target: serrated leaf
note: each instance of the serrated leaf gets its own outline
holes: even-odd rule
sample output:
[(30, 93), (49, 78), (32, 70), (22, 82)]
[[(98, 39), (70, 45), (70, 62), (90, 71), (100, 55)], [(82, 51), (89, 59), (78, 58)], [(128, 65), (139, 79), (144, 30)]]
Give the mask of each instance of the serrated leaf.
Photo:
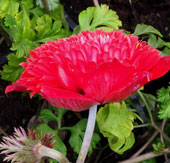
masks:
[(163, 37), (163, 35), (156, 29), (152, 26), (150, 25), (141, 24), (137, 24), (137, 25), (133, 34), (136, 36), (142, 35), (145, 34), (155, 34), (161, 37)]
[(67, 149), (65, 145), (61, 139), (58, 134), (58, 131), (54, 130), (51, 128), (46, 124), (42, 124), (40, 125), (36, 128), (36, 132), (37, 131), (40, 133), (41, 132), (45, 134), (47, 133), (54, 134), (56, 135), (52, 138), (52, 142), (54, 139), (56, 142), (54, 145), (54, 149), (58, 150), (59, 151), (65, 155), (66, 155), (67, 151)]
[(29, 56), (30, 54), (29, 55), (29, 50), (33, 49), (34, 47), (33, 42), (27, 39), (22, 39), (18, 42), (14, 42), (12, 46), (11, 50), (16, 51), (14, 50), (18, 51), (16, 53), (17, 57)]
[(12, 54), (11, 53), (8, 57), (8, 65), (4, 65), (3, 67), (3, 71), (0, 72), (1, 74), (1, 78), (4, 80), (15, 82), (19, 77), (22, 72), (23, 72), (24, 68), (18, 65), (22, 62), (26, 60), (25, 59), (24, 57), (17, 57), (16, 55)]
[[(50, 11), (52, 10), (56, 10), (54, 9), (58, 8), (59, 4), (59, 0), (48, 0), (47, 3), (48, 7)], [(44, 5), (42, 0), (36, 0), (36, 5), (40, 7), (40, 8), (44, 8)]]
[(158, 102), (162, 102), (162, 103), (166, 102), (170, 100), (170, 86), (167, 87), (169, 88), (160, 88), (162, 89), (158, 90), (157, 94), (158, 98), (157, 100)]
[[(83, 119), (81, 120), (77, 123), (77, 124), (72, 127), (70, 127), (71, 135), (69, 141), (70, 146), (73, 148), (74, 152), (78, 154), (80, 151), (82, 143), (84, 136), (85, 131), (87, 122), (87, 119)], [(94, 133), (92, 139), (89, 149), (89, 153), (91, 153), (92, 152), (95, 147), (96, 149), (96, 145), (100, 140), (100, 136), (96, 133)]]
[(53, 40), (57, 40), (59, 38), (65, 37), (65, 34), (63, 29), (61, 29), (62, 25), (61, 21), (59, 19), (57, 22), (57, 20), (53, 23), (52, 24), (52, 20), (50, 16), (45, 14), (45, 15), (42, 16), (37, 19), (37, 24), (35, 28), (38, 33), (38, 40), (37, 38), (36, 42), (46, 43), (45, 42)]
[(57, 121), (57, 117), (56, 116), (52, 111), (47, 109), (43, 109), (40, 113), (40, 116), (41, 118), (44, 122)]
[(0, 18), (4, 18), (6, 15), (10, 15), (14, 17), (17, 13), (19, 8), (19, 2), (18, 4), (17, 0), (1, 0), (0, 3)]
[(161, 120), (162, 119), (170, 118), (170, 103), (168, 100), (166, 103), (162, 104), (160, 108), (159, 109), (158, 116)]
[(102, 29), (106, 31), (114, 30), (118, 30), (122, 25), (121, 21), (120, 21), (118, 16), (115, 11), (111, 10), (108, 9), (110, 8), (106, 5), (100, 5), (102, 6), (94, 7), (89, 7), (85, 10), (80, 13), (79, 15), (79, 19), (80, 31), (85, 30), (89, 30), (93, 31), (97, 29)]
[(170, 118), (170, 86), (167, 87), (169, 88), (164, 89), (166, 88), (162, 88), (158, 91), (157, 96), (158, 96), (157, 101), (158, 101), (160, 105), (159, 108), (158, 117), (161, 119)]
[[(107, 104), (103, 107), (100, 108), (97, 115), (97, 121), (99, 128), (100, 132), (102, 133), (104, 137), (107, 137), (111, 145), (111, 149), (115, 151), (115, 152), (122, 153), (126, 150), (130, 148), (133, 144), (134, 143), (134, 139), (132, 138), (133, 122), (136, 117), (137, 117), (136, 114), (128, 110), (127, 109), (125, 103), (123, 102), (122, 104), (118, 103), (113, 103)], [(121, 152), (121, 148), (124, 144), (125, 148), (124, 149), (123, 147)], [(115, 146), (114, 144), (115, 142)]]

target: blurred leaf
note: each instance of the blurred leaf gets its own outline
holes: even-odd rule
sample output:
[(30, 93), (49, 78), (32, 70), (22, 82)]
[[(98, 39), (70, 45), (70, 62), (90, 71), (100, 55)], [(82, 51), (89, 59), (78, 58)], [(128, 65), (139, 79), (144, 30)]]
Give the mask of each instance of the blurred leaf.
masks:
[(157, 39), (156, 35), (152, 34), (149, 34), (148, 44), (151, 44), (151, 47), (154, 48), (160, 48), (166, 45), (166, 42), (159, 37)]
[(51, 110), (47, 109), (43, 109), (40, 113), (40, 116), (41, 118), (44, 122), (57, 121), (57, 117), (56, 116)]
[(53, 140), (51, 141), (55, 140), (56, 142), (54, 146), (54, 150), (55, 149), (59, 151), (65, 155), (66, 155), (67, 151), (67, 149), (65, 145), (62, 141), (58, 134), (58, 131), (54, 130), (51, 128), (46, 124), (42, 124), (40, 125), (36, 128), (36, 132), (37, 131), (40, 133), (41, 132), (45, 134), (47, 133), (54, 134), (55, 134), (55, 137), (51, 139)]
[(22, 0), (21, 3), (23, 5), (28, 9), (30, 9), (34, 7), (34, 0)]
[[(85, 10), (80, 13), (79, 16), (79, 22), (80, 30), (79, 32), (83, 30), (89, 30), (93, 31), (97, 29), (102, 29), (106, 31), (117, 30), (122, 26), (122, 22), (120, 21), (118, 16), (115, 11), (111, 10), (108, 9), (110, 8), (106, 5), (100, 5), (102, 6), (94, 7), (89, 7)], [(75, 28), (78, 29), (78, 27)]]
[(133, 34), (136, 36), (142, 35), (145, 34), (155, 34), (161, 37), (163, 37), (163, 35), (156, 29), (152, 26), (150, 25), (141, 24), (137, 24), (137, 25)]
[(20, 42), (17, 42), (13, 43), (11, 50), (15, 51), (16, 49), (17, 51), (16, 53), (17, 57), (29, 56), (29, 50), (33, 49), (34, 47), (33, 42), (27, 39), (21, 39)]
[(161, 51), (161, 55), (163, 56), (167, 56), (170, 55), (170, 48), (166, 47)]
[(22, 9), (18, 14), (17, 12), (16, 19), (17, 24), (21, 25), (25, 31), (25, 28), (30, 28), (31, 24), (29, 16), (29, 11), (27, 7), (23, 4), (22, 6), (21, 4)]
[(53, 23), (52, 24), (52, 20), (50, 16), (45, 14), (45, 15), (42, 16), (37, 19), (37, 24), (35, 28), (38, 33), (38, 40), (37, 38), (36, 42), (40, 42), (45, 43), (45, 42), (53, 40), (58, 40), (56, 39), (61, 38), (65, 36), (64, 30), (62, 28), (61, 30), (62, 24), (60, 20), (53, 21), (55, 22)]
[(6, 15), (10, 15), (14, 17), (17, 13), (19, 8), (19, 2), (18, 4), (17, 0), (0, 0), (0, 18), (4, 18)]
[(118, 138), (114, 136), (112, 137), (108, 137), (108, 140), (110, 148), (114, 151), (119, 154), (122, 154), (126, 151), (132, 147), (135, 142), (135, 138), (133, 133), (131, 132), (129, 136), (125, 138), (121, 139)]
[[(71, 135), (69, 140), (69, 144), (70, 144), (74, 151), (74, 152), (78, 154), (80, 151), (81, 147), (85, 132), (86, 127), (87, 119), (83, 119), (81, 120), (75, 125), (71, 127), (70, 126)], [(94, 149), (96, 148), (96, 144), (100, 141), (100, 136), (96, 133), (94, 131), (91, 143), (89, 148), (89, 152), (90, 154), (93, 150)]]
[(112, 150), (120, 154), (121, 154), (132, 146), (134, 142), (134, 137), (132, 133), (133, 127), (133, 122), (136, 117), (137, 117), (136, 114), (128, 110), (127, 111), (126, 104), (123, 102), (122, 104), (118, 103), (115, 103), (105, 104), (105, 106), (100, 108), (97, 115), (97, 121), (99, 128), (100, 132), (104, 135), (103, 136), (108, 138), (109, 144)]
[[(48, 7), (50, 11), (53, 10), (55, 10), (59, 5), (59, 0), (47, 0)], [(40, 7), (40, 8), (44, 8), (43, 0), (36, 0), (36, 5)]]
[(158, 91), (157, 96), (158, 97), (157, 101), (158, 101), (160, 105), (159, 109), (158, 116), (160, 119), (170, 118), (170, 86), (167, 87), (169, 88), (162, 88)]
[(16, 55), (12, 54), (11, 53), (8, 57), (8, 65), (4, 65), (3, 67), (3, 71), (0, 72), (1, 74), (1, 78), (4, 80), (15, 82), (19, 77), (22, 72), (23, 72), (24, 68), (19, 65), (21, 62), (25, 61), (25, 58), (23, 57), (17, 57)]
[(153, 150), (154, 148), (154, 153), (158, 154), (162, 153), (163, 149), (164, 149), (165, 145), (160, 143), (159, 141), (157, 144), (152, 144)]
[(5, 25), (6, 26), (10, 28), (14, 28), (14, 27), (16, 24), (15, 18), (14, 17), (10, 15), (6, 15), (4, 23)]
[(68, 110), (63, 108), (57, 108), (51, 105), (49, 106), (55, 111), (57, 115), (57, 118), (58, 128), (62, 127), (61, 126), (61, 122), (64, 115)]

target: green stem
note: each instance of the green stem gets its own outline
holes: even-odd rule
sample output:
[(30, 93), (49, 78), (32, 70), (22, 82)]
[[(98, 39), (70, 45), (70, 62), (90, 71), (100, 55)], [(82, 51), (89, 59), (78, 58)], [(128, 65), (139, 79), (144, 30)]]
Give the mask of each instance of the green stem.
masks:
[(98, 105), (96, 105), (92, 106), (89, 110), (89, 113), (87, 125), (83, 141), (81, 149), (77, 160), (76, 163), (84, 163), (85, 160), (87, 155), (88, 151), (91, 141), (93, 134), (94, 129), (96, 120), (97, 106)]
[(139, 128), (144, 127), (151, 126), (151, 123), (145, 123), (147, 124), (143, 124), (135, 126), (133, 127), (135, 128)]
[(149, 107), (147, 102), (146, 101), (143, 95), (140, 91), (139, 89), (138, 91), (137, 91), (142, 100), (145, 105), (150, 118), (151, 122), (152, 123), (153, 123), (153, 119), (152, 114)]

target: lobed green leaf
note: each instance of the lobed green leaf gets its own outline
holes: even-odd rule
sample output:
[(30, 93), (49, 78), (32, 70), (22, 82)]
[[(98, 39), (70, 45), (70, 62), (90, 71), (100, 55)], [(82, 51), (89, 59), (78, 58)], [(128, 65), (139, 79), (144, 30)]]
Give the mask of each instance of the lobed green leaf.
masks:
[(105, 31), (117, 30), (122, 26), (122, 22), (120, 21), (118, 16), (116, 12), (112, 10), (109, 10), (109, 7), (106, 5), (100, 5), (102, 6), (94, 7), (89, 7), (85, 10), (80, 13), (79, 16), (79, 27), (76, 27), (73, 33), (78, 32), (77, 29), (81, 29), (78, 31), (81, 32), (83, 30), (89, 30), (93, 31), (97, 29), (103, 29)]
[(103, 136), (108, 138), (110, 148), (116, 152), (120, 154), (121, 154), (128, 149), (134, 144), (134, 137), (132, 132), (133, 128), (133, 122), (136, 117), (137, 117), (136, 114), (128, 110), (127, 109), (125, 103), (123, 102), (122, 104), (118, 103), (113, 103), (107, 104), (103, 107), (100, 108), (97, 115), (97, 121), (99, 128), (100, 132), (104, 135)]

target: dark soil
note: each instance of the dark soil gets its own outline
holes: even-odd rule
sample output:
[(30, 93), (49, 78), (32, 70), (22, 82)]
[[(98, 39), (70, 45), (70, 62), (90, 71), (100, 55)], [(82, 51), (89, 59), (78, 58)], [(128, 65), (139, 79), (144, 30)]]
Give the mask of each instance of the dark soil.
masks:
[[(132, 6), (129, 2), (129, 0), (100, 0), (100, 3), (104, 3), (109, 5), (111, 9), (114, 9), (117, 13), (122, 21), (123, 25), (123, 29), (133, 32), (137, 24), (142, 24), (142, 23), (154, 26), (156, 28), (163, 34), (166, 41), (170, 41), (170, 35), (169, 37), (170, 29), (170, 11), (169, 13), (170, 5), (170, 0), (132, 0)], [(26, 128), (29, 121), (32, 116), (36, 114), (38, 108), (42, 106), (36, 98), (30, 99), (29, 96), (25, 96), (21, 93), (15, 92), (7, 94), (4, 93), (5, 87), (10, 84), (6, 81), (0, 80), (0, 138), (5, 134), (1, 131), (1, 127), (5, 133), (10, 134), (13, 132), (13, 127), (21, 126)], [(78, 14), (83, 10), (90, 6), (93, 6), (92, 0), (60, 0), (64, 6), (65, 10), (73, 22), (73, 27), (78, 21)], [(87, 162), (91, 163), (95, 162), (95, 159), (98, 155), (99, 163), (103, 163), (116, 162), (122, 157), (117, 155), (107, 148), (102, 150), (94, 152), (88, 160)], [(152, 88), (150, 83), (146, 86), (146, 90), (151, 93), (155, 93), (156, 90), (164, 85), (165, 87), (168, 83), (168, 80), (170, 76), (170, 72), (166, 76), (156, 81), (152, 82)], [(9, 53), (9, 49), (5, 49), (6, 46), (3, 43), (0, 48), (1, 50), (0, 56), (4, 56)], [(133, 153), (136, 148), (134, 148), (126, 153), (123, 157), (128, 157), (131, 151)], [(106, 143), (105, 140), (102, 143), (104, 147)], [(0, 154), (0, 162), (3, 162)], [(0, 62), (0, 66), (2, 66), (2, 59)], [(138, 138), (141, 140), (146, 140), (144, 139)], [(142, 136), (142, 131), (140, 131)], [(139, 132), (138, 130), (135, 131)]]

